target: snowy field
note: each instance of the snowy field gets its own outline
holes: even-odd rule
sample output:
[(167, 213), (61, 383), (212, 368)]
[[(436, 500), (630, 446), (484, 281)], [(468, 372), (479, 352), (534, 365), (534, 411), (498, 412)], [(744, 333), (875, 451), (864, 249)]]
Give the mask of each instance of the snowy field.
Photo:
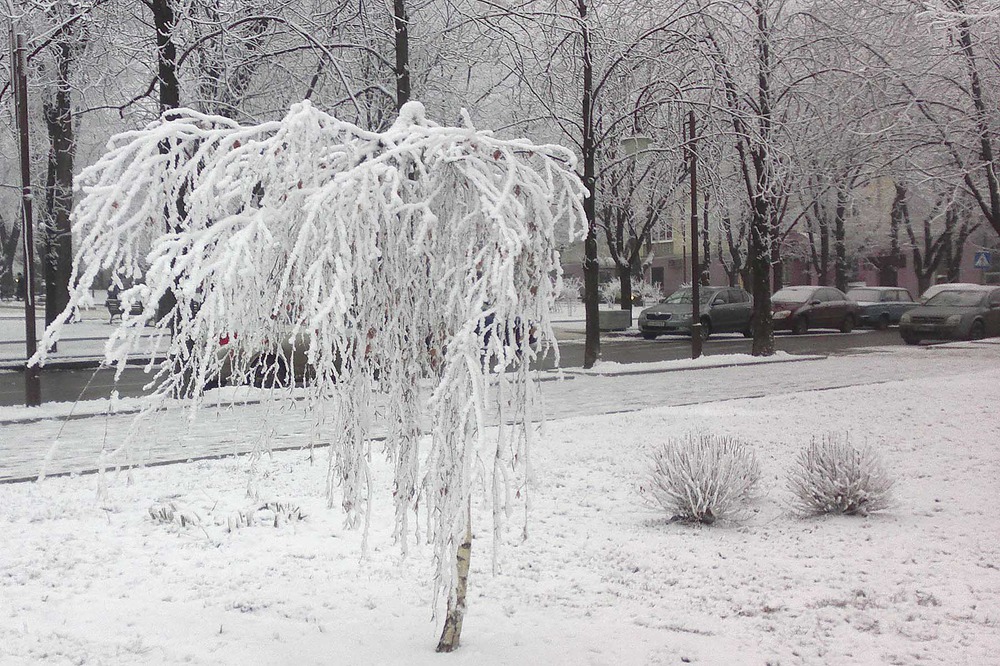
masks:
[[(945, 349), (895, 349), (858, 357), (622, 377), (584, 376), (543, 385), (551, 415), (532, 451), (536, 478), (519, 505), (530, 499), (526, 530), (522, 509), (512, 513), (494, 574), (489, 516), (477, 512), (468, 613), (460, 651), (444, 657), (433, 652), (440, 623), (431, 620), (430, 549), (415, 542), (406, 560), (392, 541), (391, 473), (374, 453), (376, 490), (368, 550), (363, 556), (360, 533), (344, 529), (340, 510), (325, 508), (325, 451), (286, 451), (253, 461), (245, 457), (145, 468), (107, 477), (106, 493), (95, 476), (52, 478), (41, 483), (0, 485), (0, 664), (680, 664), (991, 664), (1000, 661), (1000, 521), (995, 511), (1000, 473), (1000, 421), (995, 412), (1000, 373), (1000, 344), (984, 344)], [(700, 527), (669, 523), (638, 495), (652, 445), (692, 431), (737, 435), (753, 444), (764, 470), (764, 493), (740, 520)], [(895, 506), (887, 513), (869, 517), (801, 518), (790, 513), (784, 479), (792, 459), (811, 436), (842, 430), (879, 448), (896, 478)], [(244, 411), (204, 414), (210, 426), (195, 432), (179, 413), (159, 420), (157, 437), (190, 446), (233, 435), (230, 421), (264, 417)], [(120, 439), (117, 420), (98, 418), (69, 422), (62, 446)], [(272, 500), (298, 507), (307, 518), (273, 527), (273, 513), (261, 509), (257, 525), (229, 531), (227, 525), (240, 510), (252, 512)], [(56, 438), (54, 424), (3, 425), (2, 458), (40, 432)], [(201, 524), (183, 527), (154, 522), (149, 509), (171, 501)], [(303, 431), (303, 417), (292, 412), (275, 421), (275, 438)], [(255, 463), (258, 475), (252, 484), (246, 470)], [(251, 485), (260, 501), (247, 499)]]

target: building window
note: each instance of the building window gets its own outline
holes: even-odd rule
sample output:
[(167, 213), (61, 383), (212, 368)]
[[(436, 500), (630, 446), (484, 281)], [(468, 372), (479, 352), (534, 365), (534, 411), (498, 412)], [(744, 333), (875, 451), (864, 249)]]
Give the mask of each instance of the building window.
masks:
[(673, 230), (669, 219), (662, 215), (659, 221), (650, 229), (650, 238), (651, 242), (669, 242), (673, 241)]
[(651, 283), (654, 285), (658, 285), (662, 288), (664, 283), (665, 273), (664, 269), (661, 265), (661, 267), (651, 267)]

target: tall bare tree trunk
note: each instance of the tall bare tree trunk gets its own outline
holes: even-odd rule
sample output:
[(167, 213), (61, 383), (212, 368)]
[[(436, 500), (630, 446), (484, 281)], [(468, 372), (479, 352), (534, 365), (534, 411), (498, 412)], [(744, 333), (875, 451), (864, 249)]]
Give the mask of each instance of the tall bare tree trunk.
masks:
[(890, 243), (889, 256), (885, 258), (886, 265), (880, 268), (880, 285), (885, 286), (898, 286), (898, 274), (902, 256), (899, 241), (899, 236), (902, 225), (903, 206), (905, 206), (906, 188), (898, 183), (895, 186), (895, 194), (890, 213)]
[[(176, 24), (176, 17), (174, 11), (173, 0), (151, 0), (149, 5), (153, 15), (153, 23), (156, 33), (157, 57), (157, 79), (160, 113), (165, 118), (170, 118), (170, 112), (180, 106), (180, 88), (177, 76), (177, 55), (173, 35)], [(176, 306), (177, 300), (173, 290), (168, 290), (157, 305), (157, 321), (162, 320)], [(172, 223), (169, 210), (164, 210), (165, 231), (169, 233), (174, 232), (176, 225)], [(168, 154), (170, 149), (169, 145), (160, 145), (161, 154)], [(182, 202), (178, 202), (178, 208), (181, 208)]]
[(758, 63), (758, 118), (761, 141), (754, 153), (756, 183), (750, 232), (750, 244), (748, 262), (751, 268), (753, 305), (752, 328), (753, 335), (752, 356), (772, 356), (775, 351), (771, 305), (771, 267), (772, 257), (769, 245), (776, 222), (772, 202), (774, 182), (769, 143), (772, 131), (770, 31), (767, 0), (756, 0)]
[(632, 308), (633, 295), (631, 281), (632, 275), (631, 266), (619, 264), (617, 266), (619, 276), (621, 297), (620, 298), (620, 305), (622, 310), (627, 310), (631, 312)]
[[(990, 124), (991, 111), (988, 94), (983, 90), (983, 80), (980, 74), (974, 48), (971, 21), (967, 18), (962, 18), (958, 24), (959, 43), (970, 77), (969, 93), (975, 111), (974, 115), (980, 147), (979, 155), (984, 169), (986, 190), (985, 194), (977, 187), (968, 171), (964, 175), (965, 182), (978, 204), (984, 216), (996, 232), (1000, 235), (1000, 174), (997, 173), (998, 165), (994, 151), (993, 140), (996, 135)], [(960, 16), (966, 13), (966, 0), (947, 0), (947, 4)]]
[(70, 218), (73, 199), (72, 189), (74, 153), (75, 149), (71, 100), (70, 73), (72, 58), (72, 46), (66, 38), (57, 43), (56, 91), (54, 101), (44, 104), (44, 114), (50, 141), (48, 190), (46, 199), (47, 223), (44, 236), (45, 260), (46, 325), (51, 324), (69, 303), (69, 281), (72, 268), (72, 236)]
[(397, 111), (410, 99), (411, 91), (411, 81), (409, 63), (408, 40), (408, 18), (404, 0), (393, 0), (396, 92), (396, 99)]
[(842, 291), (847, 291), (848, 275), (846, 240), (846, 230), (845, 226), (848, 200), (847, 194), (842, 188), (838, 188), (834, 227), (835, 263), (835, 286)]
[(711, 253), (709, 213), (710, 195), (709, 191), (706, 187), (703, 196), (702, 221), (702, 258), (700, 279), (702, 285), (707, 286), (711, 285)]
[(471, 522), (471, 504), (467, 510), (466, 525), (466, 532), (463, 540), (456, 551), (457, 584), (453, 595), (449, 595), (447, 613), (443, 629), (436, 652), (451, 652), (459, 647), (466, 606), (467, 585), (471, 554), (472, 537)]
[(585, 338), (584, 357), (584, 369), (592, 368), (600, 357), (599, 300), (599, 272), (596, 209), (596, 145), (594, 133), (593, 102), (593, 73), (590, 46), (590, 34), (587, 17), (589, 0), (577, 0), (577, 7), (582, 28), (583, 84), (582, 109), (583, 134), (582, 138), (583, 168), (583, 182), (587, 192), (584, 201), (584, 209), (587, 225), (587, 232), (584, 245), (585, 252), (584, 263)]

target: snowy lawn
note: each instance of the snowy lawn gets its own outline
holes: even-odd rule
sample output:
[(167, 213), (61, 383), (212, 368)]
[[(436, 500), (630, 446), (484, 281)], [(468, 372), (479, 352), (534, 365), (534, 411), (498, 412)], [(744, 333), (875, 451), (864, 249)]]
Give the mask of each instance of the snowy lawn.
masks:
[[(448, 656), (433, 654), (439, 624), (431, 622), (430, 548), (414, 544), (406, 561), (391, 540), (390, 470), (373, 454), (377, 492), (367, 557), (362, 557), (361, 533), (344, 530), (340, 509), (328, 509), (323, 495), (326, 453), (284, 452), (258, 460), (259, 481), (248, 483), (249, 457), (135, 470), (131, 475), (108, 476), (106, 495), (95, 476), (0, 486), (0, 663), (157, 664), (500, 664), (527, 663), (588, 664), (836, 664), (994, 664), (1000, 651), (1000, 518), (996, 515), (1000, 430), (994, 407), (1000, 368), (994, 355), (979, 371), (822, 391), (789, 392), (765, 398), (551, 420), (532, 451), (535, 473), (525, 541), (520, 510), (511, 515), (496, 575), (492, 574), (489, 516), (476, 514), (469, 607), (460, 651)], [(764, 471), (764, 494), (741, 520), (704, 527), (670, 523), (638, 497), (649, 449), (666, 438), (699, 431), (738, 435), (753, 444)], [(895, 508), (870, 518), (801, 518), (790, 514), (784, 480), (789, 464), (811, 435), (842, 429), (879, 448), (897, 480)], [(272, 499), (292, 504), (307, 515), (274, 527), (273, 511), (257, 511), (258, 524), (229, 532), (227, 525), (240, 510), (257, 509)], [(156, 523), (148, 509), (169, 503), (200, 518), (200, 526)], [(825, 362), (763, 367), (821, 373)], [(252, 485), (261, 499), (246, 499)], [(747, 373), (736, 368), (704, 372)]]

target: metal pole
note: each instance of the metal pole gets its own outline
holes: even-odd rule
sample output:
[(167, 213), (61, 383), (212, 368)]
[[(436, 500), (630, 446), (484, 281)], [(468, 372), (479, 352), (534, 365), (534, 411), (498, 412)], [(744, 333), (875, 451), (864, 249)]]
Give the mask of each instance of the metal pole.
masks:
[[(23, 278), (25, 289), (25, 302), (24, 300), (26, 358), (30, 359), (36, 352), (36, 337), (33, 242), (32, 194), (30, 176), (30, 165), (27, 84), (24, 59), (25, 55), (23, 34), (15, 34), (13, 23), (10, 28), (12, 80), (16, 110), (20, 155), (20, 168), (22, 191), (22, 207)], [(41, 404), (40, 368), (36, 365), (27, 365), (25, 369), (25, 393), (27, 406), (37, 406)]]
[(691, 330), (692, 344), (692, 360), (700, 357), (702, 353), (702, 326), (700, 322), (700, 275), (698, 246), (699, 230), (697, 183), (697, 139), (694, 110), (689, 112), (689, 146), (691, 162), (690, 169), (690, 198), (691, 217), (690, 221), (691, 229), (691, 248), (692, 320)]

